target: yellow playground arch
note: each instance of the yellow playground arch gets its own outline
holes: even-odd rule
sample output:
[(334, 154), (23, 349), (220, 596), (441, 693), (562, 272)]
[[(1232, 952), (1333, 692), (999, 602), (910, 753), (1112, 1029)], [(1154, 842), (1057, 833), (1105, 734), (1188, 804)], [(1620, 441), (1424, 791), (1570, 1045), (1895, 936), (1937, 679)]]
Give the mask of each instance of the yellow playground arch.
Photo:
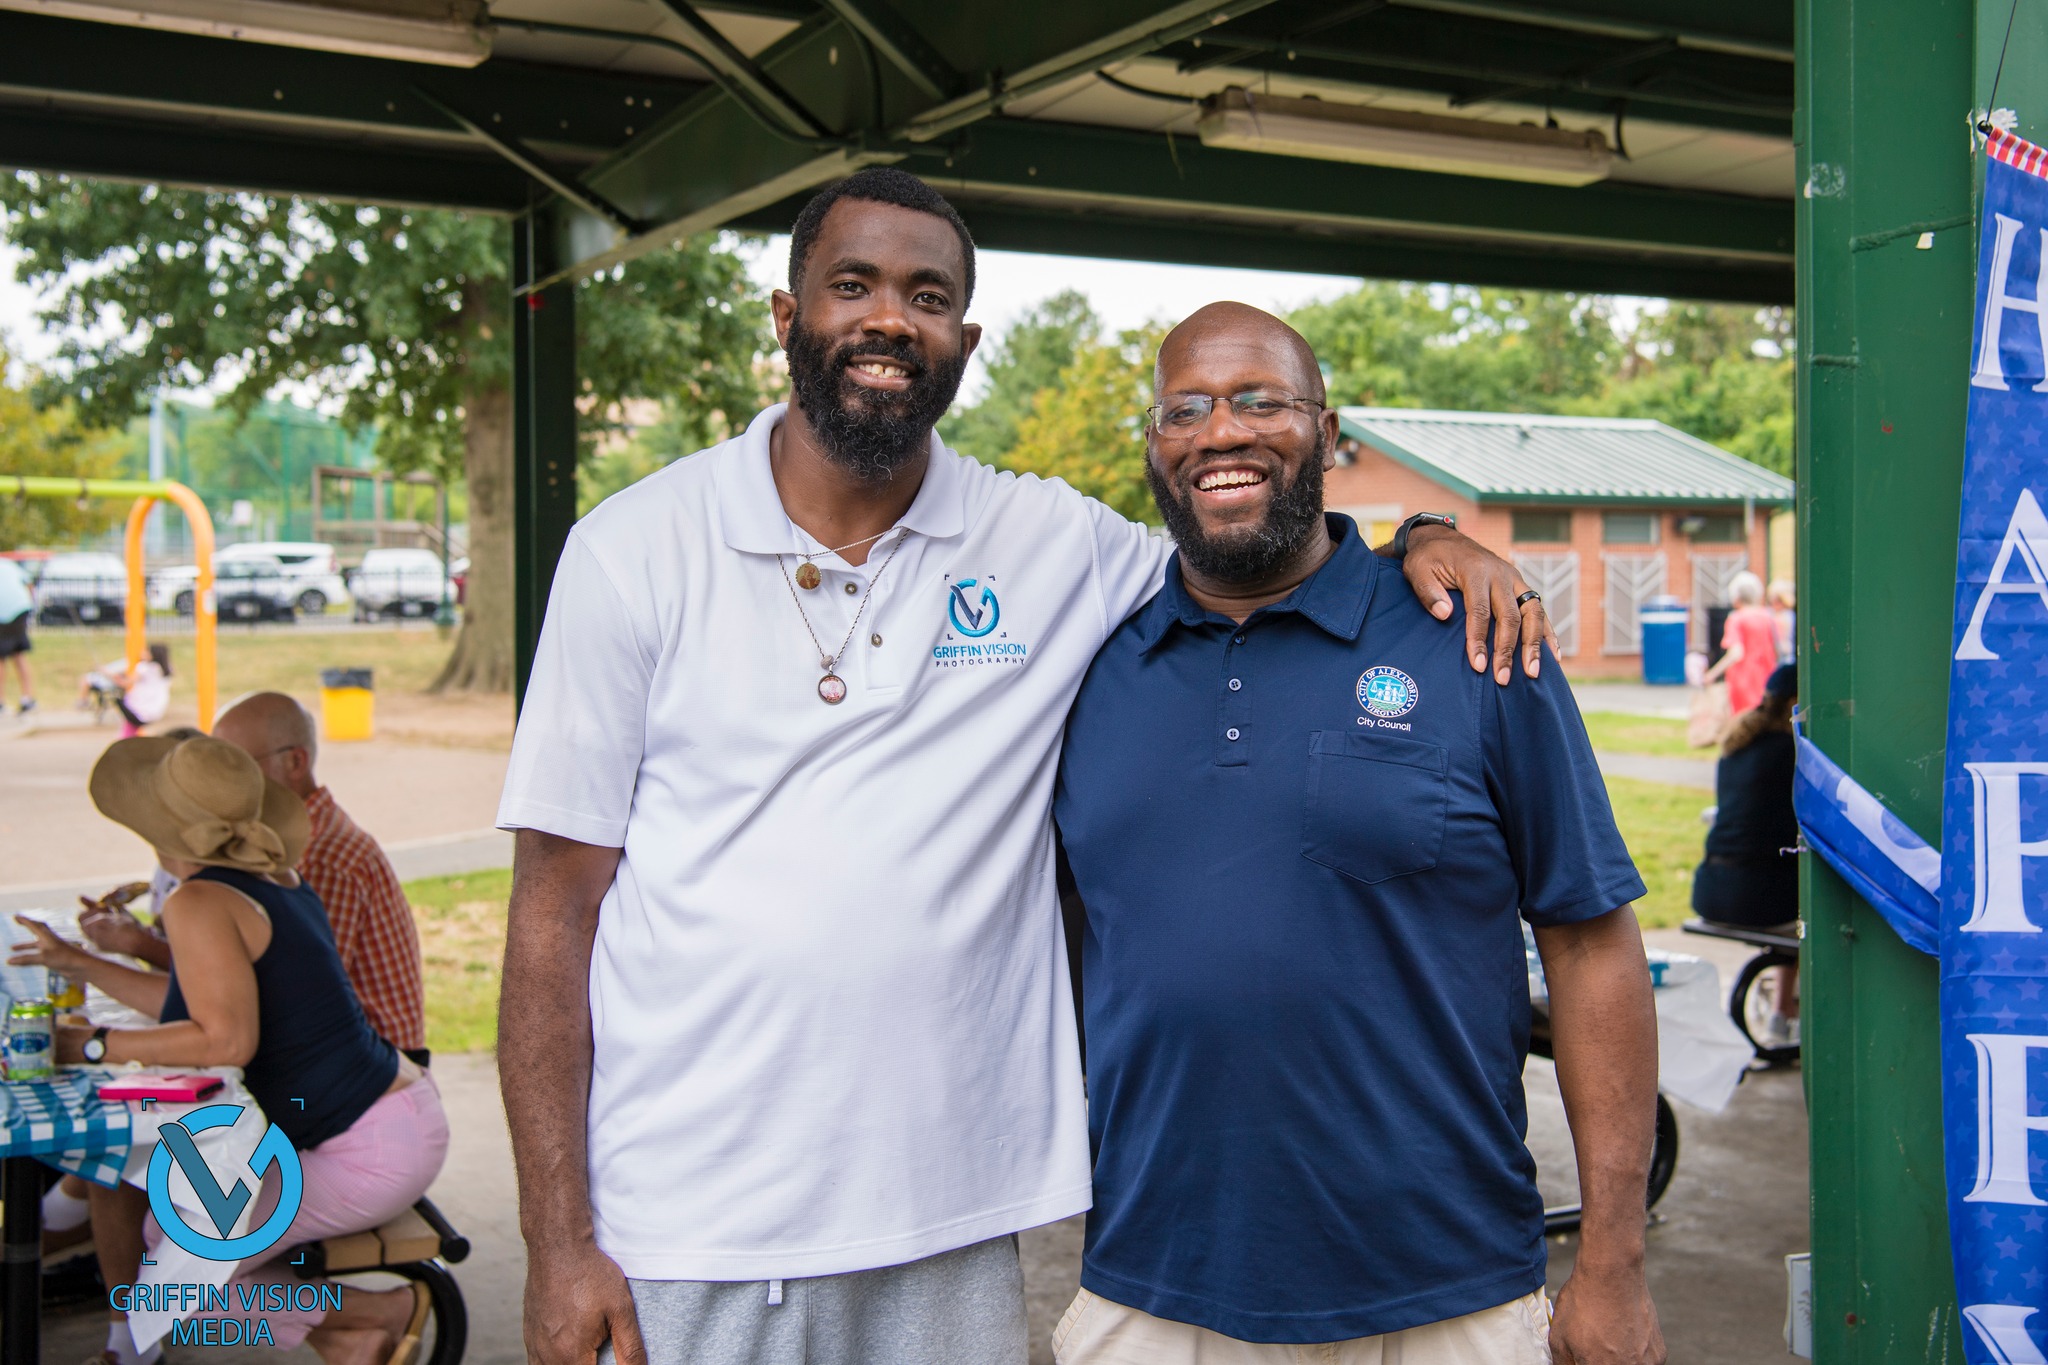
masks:
[(216, 608), (214, 588), (214, 532), (209, 513), (196, 493), (175, 481), (87, 479), (0, 474), (0, 491), (11, 477), (17, 497), (134, 498), (126, 523), (125, 558), (127, 577), (124, 654), (130, 668), (147, 653), (147, 606), (143, 538), (149, 512), (160, 501), (169, 500), (185, 514), (192, 531), (198, 575), (194, 604), (194, 670), (199, 729), (210, 731), (217, 701)]

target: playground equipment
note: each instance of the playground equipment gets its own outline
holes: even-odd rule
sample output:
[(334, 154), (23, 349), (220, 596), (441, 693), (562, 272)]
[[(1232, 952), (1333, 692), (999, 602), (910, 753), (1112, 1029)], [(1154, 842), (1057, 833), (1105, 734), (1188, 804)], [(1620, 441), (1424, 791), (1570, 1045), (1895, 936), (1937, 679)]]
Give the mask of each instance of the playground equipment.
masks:
[(44, 476), (0, 475), (0, 491), (11, 477), (16, 497), (134, 498), (126, 523), (125, 558), (128, 580), (124, 615), (126, 663), (132, 668), (147, 652), (147, 606), (143, 540), (149, 512), (160, 501), (169, 500), (184, 513), (190, 527), (199, 575), (195, 588), (193, 665), (199, 729), (210, 731), (217, 701), (216, 604), (214, 590), (214, 533), (211, 518), (203, 502), (188, 486), (172, 481), (61, 478)]

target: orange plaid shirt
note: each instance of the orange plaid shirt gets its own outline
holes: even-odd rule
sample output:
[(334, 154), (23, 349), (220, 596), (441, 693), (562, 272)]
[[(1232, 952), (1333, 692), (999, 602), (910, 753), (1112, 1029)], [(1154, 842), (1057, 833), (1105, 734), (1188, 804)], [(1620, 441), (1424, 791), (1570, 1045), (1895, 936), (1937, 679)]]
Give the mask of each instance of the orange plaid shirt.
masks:
[(324, 904), (341, 960), (372, 1029), (400, 1049), (424, 1049), (422, 953), (413, 915), (392, 864), (377, 843), (340, 809), (325, 786), (319, 788), (305, 801), (312, 834), (297, 869)]

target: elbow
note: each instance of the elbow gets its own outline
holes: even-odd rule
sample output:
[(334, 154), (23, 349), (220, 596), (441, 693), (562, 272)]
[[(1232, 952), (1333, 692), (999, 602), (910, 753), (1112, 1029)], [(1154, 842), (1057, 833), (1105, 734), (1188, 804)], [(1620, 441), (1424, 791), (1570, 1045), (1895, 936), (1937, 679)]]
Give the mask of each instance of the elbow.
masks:
[(255, 1029), (231, 1029), (217, 1033), (209, 1031), (202, 1052), (205, 1058), (201, 1065), (245, 1068), (256, 1054), (259, 1039)]

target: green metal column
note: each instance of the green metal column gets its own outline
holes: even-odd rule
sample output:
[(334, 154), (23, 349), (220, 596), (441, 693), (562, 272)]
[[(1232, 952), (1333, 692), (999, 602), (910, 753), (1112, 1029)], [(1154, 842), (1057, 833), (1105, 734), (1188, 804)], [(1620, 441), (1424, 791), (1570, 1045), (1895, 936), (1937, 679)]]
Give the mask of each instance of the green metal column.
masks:
[[(1974, 270), (1972, 155), (1969, 137), (1977, 0), (1801, 0), (1799, 18), (1798, 215), (1800, 667), (1811, 737), (1925, 838), (1939, 845), (1950, 625)], [(1804, 1067), (1810, 1107), (1815, 1360), (1835, 1364), (1961, 1359), (1945, 1210), (1935, 961), (1907, 948), (1872, 910), (1811, 856), (1804, 860)]]
[(513, 422), (514, 458), (516, 689), (523, 699), (555, 569), (576, 515), (576, 469), (577, 437), (574, 284), (568, 281), (531, 291), (528, 286), (555, 273), (552, 225), (541, 211), (514, 219), (512, 251)]

